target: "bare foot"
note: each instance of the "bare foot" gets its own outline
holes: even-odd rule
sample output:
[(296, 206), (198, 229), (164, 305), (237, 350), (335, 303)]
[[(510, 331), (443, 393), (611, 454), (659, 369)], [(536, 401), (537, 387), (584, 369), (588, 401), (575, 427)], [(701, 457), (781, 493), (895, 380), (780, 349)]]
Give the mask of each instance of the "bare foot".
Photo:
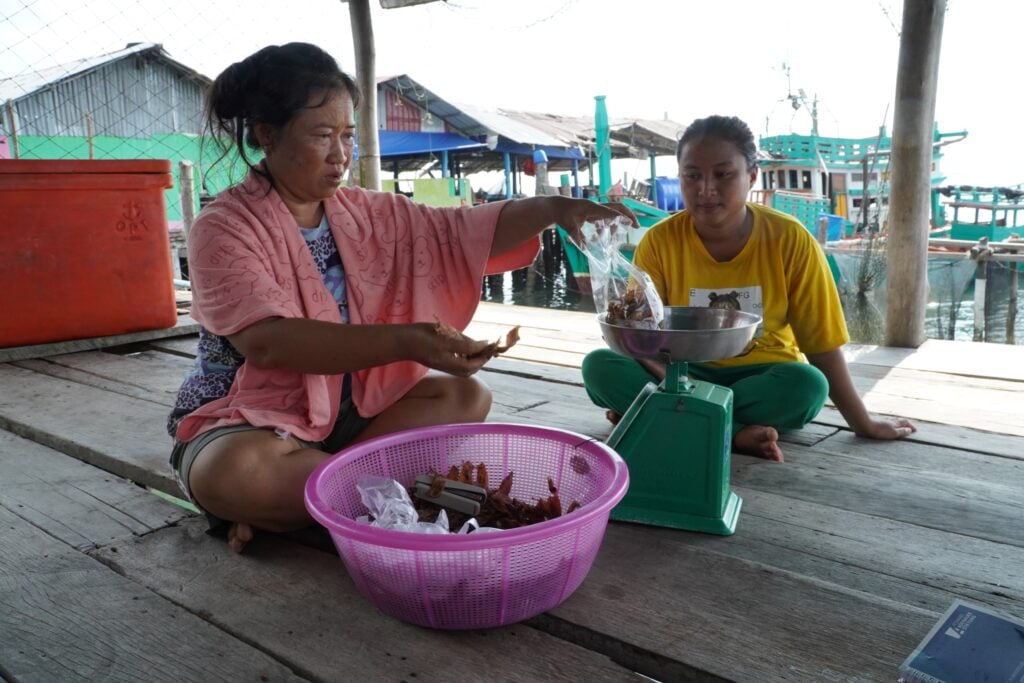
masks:
[(611, 410), (606, 410), (606, 417), (609, 422), (614, 425), (617, 425), (621, 419), (621, 415)]
[(737, 432), (733, 439), (733, 449), (737, 452), (763, 458), (777, 462), (783, 462), (783, 453), (778, 444), (778, 431), (772, 427), (759, 425), (747, 425)]
[(237, 523), (231, 523), (228, 533), (228, 541), (229, 547), (237, 553), (241, 553), (247, 543), (253, 539), (253, 530), (248, 524), (235, 522)]

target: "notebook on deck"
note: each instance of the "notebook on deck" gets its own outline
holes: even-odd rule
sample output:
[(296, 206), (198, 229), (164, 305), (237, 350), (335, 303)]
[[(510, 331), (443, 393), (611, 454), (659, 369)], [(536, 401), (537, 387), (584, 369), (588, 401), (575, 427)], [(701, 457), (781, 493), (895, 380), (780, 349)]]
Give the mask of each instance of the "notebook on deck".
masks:
[(901, 666), (898, 679), (901, 683), (1024, 683), (1024, 621), (996, 612), (989, 608), (956, 600)]

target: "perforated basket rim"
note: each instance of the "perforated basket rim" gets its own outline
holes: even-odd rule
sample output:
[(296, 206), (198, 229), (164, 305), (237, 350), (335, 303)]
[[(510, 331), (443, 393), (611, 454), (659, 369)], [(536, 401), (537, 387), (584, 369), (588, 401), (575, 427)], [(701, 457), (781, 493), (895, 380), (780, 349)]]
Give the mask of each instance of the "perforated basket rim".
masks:
[[(323, 461), (307, 479), (304, 494), (306, 508), (312, 517), (331, 532), (352, 540), (392, 548), (416, 551), (460, 550), (493, 548), (534, 541), (554, 536), (576, 527), (581, 527), (592, 519), (607, 514), (625, 495), (630, 480), (624, 459), (602, 441), (564, 429), (500, 422), (481, 423), (460, 423), (416, 428), (373, 438), (342, 450)], [(504, 434), (508, 433), (549, 438), (588, 450), (611, 463), (614, 472), (610, 486), (590, 503), (567, 515), (528, 526), (491, 533), (453, 534), (422, 534), (378, 528), (349, 519), (331, 509), (319, 492), (320, 484), (337, 469), (370, 451), (404, 443), (419, 438), (455, 435)]]

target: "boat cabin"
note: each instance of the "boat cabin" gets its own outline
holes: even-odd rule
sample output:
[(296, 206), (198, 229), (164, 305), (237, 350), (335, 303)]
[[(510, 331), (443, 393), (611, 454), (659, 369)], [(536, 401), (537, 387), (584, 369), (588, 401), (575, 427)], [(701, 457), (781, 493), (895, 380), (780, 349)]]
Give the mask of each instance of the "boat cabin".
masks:
[(1024, 236), (1024, 188), (958, 186), (941, 188), (937, 191), (951, 200), (942, 204), (944, 217), (952, 209), (950, 224), (950, 239), (970, 240), (974, 241), (986, 238), (991, 242), (999, 242)]
[[(754, 200), (794, 215), (812, 230), (821, 214), (828, 214), (841, 217), (845, 223), (847, 235), (871, 229), (884, 230), (886, 226), (890, 188), (889, 162), (892, 151), (892, 140), (883, 126), (877, 136), (866, 138), (839, 138), (814, 135), (787, 135), (763, 137), (759, 140), (760, 153), (761, 187), (753, 195)], [(931, 187), (937, 187), (945, 178), (941, 171), (942, 145), (965, 138), (966, 132), (940, 133), (936, 128), (931, 175)]]

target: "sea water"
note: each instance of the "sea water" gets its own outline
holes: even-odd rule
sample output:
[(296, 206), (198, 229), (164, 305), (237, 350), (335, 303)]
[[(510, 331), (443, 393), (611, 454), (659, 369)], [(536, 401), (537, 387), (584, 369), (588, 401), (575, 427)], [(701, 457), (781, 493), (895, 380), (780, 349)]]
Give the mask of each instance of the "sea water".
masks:
[[(1009, 329), (1011, 310), (1012, 264), (1005, 262), (989, 262), (987, 269), (985, 308), (981, 317), (984, 326), (976, 332), (974, 295), (975, 291), (976, 262), (969, 259), (951, 256), (935, 255), (927, 261), (928, 299), (925, 318), (925, 334), (927, 338), (1000, 343), (1024, 343), (1024, 316), (1014, 315), (1013, 330)], [(884, 252), (869, 253), (833, 250), (830, 254), (839, 275), (837, 283), (852, 341), (879, 345), (884, 342), (887, 292), (886, 260)], [(1019, 301), (1024, 288), (1018, 276), (1017, 295)]]
[(529, 268), (514, 272), (485, 278), (481, 300), (495, 303), (595, 313), (594, 301), (591, 296), (580, 291), (564, 264), (546, 272), (539, 264), (535, 264)]

